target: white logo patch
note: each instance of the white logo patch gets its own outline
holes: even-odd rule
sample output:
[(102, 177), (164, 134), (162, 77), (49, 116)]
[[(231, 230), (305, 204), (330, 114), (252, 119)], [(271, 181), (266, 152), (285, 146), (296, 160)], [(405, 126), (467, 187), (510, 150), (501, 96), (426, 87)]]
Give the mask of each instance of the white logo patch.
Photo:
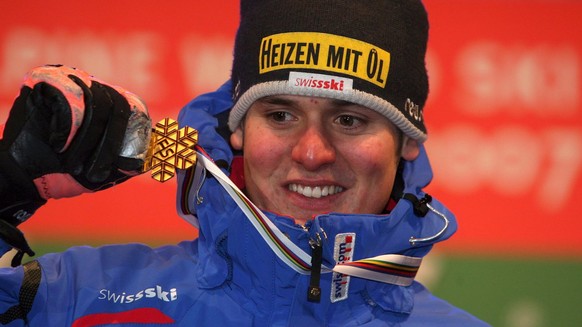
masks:
[[(337, 234), (335, 238), (334, 253), (334, 258), (337, 264), (339, 264), (352, 261), (355, 243), (355, 233), (344, 233), (340, 234)], [(332, 303), (347, 299), (350, 279), (350, 275), (346, 275), (337, 272), (333, 272), (331, 291), (331, 296), (330, 298)]]
[(352, 89), (353, 85), (353, 79), (345, 78), (335, 76), (320, 74), (296, 72), (290, 72), (288, 81), (290, 86), (296, 88), (331, 90), (339, 92), (343, 92)]

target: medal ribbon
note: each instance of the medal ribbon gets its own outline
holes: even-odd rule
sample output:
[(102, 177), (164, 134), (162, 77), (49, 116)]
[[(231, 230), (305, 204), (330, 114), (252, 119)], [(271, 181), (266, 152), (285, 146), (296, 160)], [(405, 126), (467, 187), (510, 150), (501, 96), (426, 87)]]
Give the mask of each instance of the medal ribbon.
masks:
[[(291, 268), (302, 274), (309, 274), (311, 269), (311, 256), (288, 239), (264, 214), (261, 210), (257, 208), (211, 160), (198, 151), (198, 162), (209, 172), (214, 176), (234, 200), (274, 253)], [(387, 254), (370, 258), (339, 264), (331, 269), (322, 264), (322, 272), (327, 273), (334, 271), (342, 274), (403, 286), (407, 286), (411, 284), (420, 266), (422, 258), (412, 257), (395, 254)]]

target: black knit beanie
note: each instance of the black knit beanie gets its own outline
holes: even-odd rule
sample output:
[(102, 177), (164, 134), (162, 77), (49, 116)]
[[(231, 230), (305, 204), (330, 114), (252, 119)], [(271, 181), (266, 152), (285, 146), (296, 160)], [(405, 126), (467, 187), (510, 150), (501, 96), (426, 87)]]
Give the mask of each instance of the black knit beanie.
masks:
[(241, 20), (235, 43), (232, 73), (234, 104), (229, 117), (229, 127), (233, 131), (237, 128), (250, 106), (258, 99), (267, 96), (280, 94), (325, 97), (349, 101), (372, 109), (385, 116), (410, 137), (421, 142), (426, 140), (426, 131), (422, 113), (428, 94), (428, 80), (425, 64), (425, 57), (428, 35), (428, 21), (426, 11), (419, 0), (241, 0)]

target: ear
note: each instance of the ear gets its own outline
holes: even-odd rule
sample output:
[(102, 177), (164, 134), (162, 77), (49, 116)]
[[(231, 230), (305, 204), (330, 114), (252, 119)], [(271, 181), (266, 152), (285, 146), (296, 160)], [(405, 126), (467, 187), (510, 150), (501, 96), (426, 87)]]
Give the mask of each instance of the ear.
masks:
[(419, 156), (420, 150), (418, 142), (415, 140), (410, 138), (410, 137), (405, 136), (403, 137), (402, 158), (408, 161), (410, 161), (414, 160)]
[(236, 150), (242, 150), (243, 146), (243, 132), (241, 127), (240, 126), (231, 134), (230, 139), (231, 146)]

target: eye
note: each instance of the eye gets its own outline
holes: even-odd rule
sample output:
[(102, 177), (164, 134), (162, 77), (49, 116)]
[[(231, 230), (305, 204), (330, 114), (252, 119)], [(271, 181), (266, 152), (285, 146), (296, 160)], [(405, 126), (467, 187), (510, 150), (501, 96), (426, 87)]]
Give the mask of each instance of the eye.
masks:
[(340, 116), (336, 118), (335, 122), (345, 128), (347, 128), (351, 129), (359, 127), (363, 124), (364, 124), (363, 120), (359, 118), (352, 115), (340, 115)]
[(271, 112), (267, 113), (267, 117), (271, 120), (275, 122), (279, 122), (281, 123), (293, 120), (293, 116), (289, 113), (284, 111), (273, 111), (275, 112)]

